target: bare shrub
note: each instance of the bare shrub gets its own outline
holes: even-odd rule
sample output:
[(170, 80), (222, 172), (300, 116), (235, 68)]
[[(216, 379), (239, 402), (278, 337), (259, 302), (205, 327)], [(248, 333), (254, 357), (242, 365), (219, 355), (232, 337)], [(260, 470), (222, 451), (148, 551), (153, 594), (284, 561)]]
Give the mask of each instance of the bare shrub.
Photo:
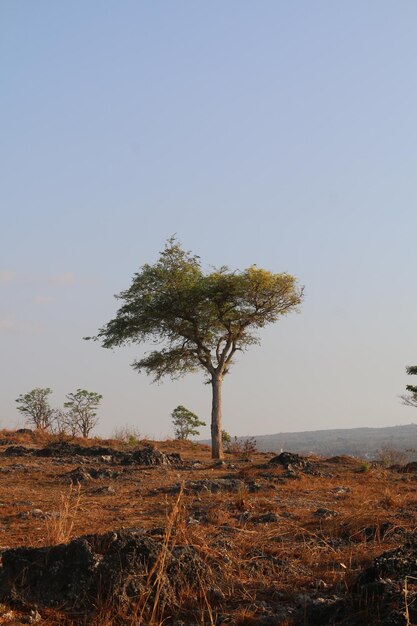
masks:
[(409, 462), (416, 457), (416, 449), (399, 449), (389, 445), (384, 445), (376, 452), (375, 459), (378, 463), (384, 467), (389, 467), (393, 465), (403, 465)]
[(231, 454), (235, 455), (244, 460), (249, 460), (257, 451), (257, 444), (255, 438), (251, 437), (243, 440), (240, 440), (235, 436), (229, 447), (229, 450)]
[(141, 434), (139, 430), (132, 426), (128, 425), (124, 425), (114, 429), (112, 437), (117, 441), (131, 445), (135, 445), (140, 442), (141, 438)]

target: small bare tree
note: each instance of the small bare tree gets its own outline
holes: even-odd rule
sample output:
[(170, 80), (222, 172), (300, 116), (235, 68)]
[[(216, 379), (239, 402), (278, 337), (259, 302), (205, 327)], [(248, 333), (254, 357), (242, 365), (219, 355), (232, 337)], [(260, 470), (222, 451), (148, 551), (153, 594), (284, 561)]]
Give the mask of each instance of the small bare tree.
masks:
[(50, 430), (55, 434), (60, 436), (69, 435), (73, 437), (77, 436), (79, 433), (79, 429), (76, 421), (73, 414), (61, 408), (57, 408), (52, 411), (51, 426)]
[(78, 389), (74, 392), (66, 395), (67, 401), (63, 404), (68, 411), (68, 420), (72, 434), (81, 434), (82, 437), (87, 437), (98, 422), (98, 419), (96, 411), (103, 396), (97, 393), (88, 391), (84, 389)]

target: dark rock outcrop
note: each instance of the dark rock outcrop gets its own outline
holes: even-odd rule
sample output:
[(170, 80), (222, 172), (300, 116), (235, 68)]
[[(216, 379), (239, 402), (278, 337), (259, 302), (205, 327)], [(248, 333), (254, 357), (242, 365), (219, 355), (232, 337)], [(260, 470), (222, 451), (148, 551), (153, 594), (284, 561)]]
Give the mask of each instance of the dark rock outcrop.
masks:
[(148, 445), (129, 454), (125, 454), (121, 462), (124, 465), (144, 465), (149, 466), (172, 465), (181, 464), (182, 460), (180, 455), (176, 453), (166, 454), (157, 449), (154, 446)]
[(287, 469), (290, 468), (304, 468), (308, 465), (308, 461), (304, 458), (294, 453), (288, 452), (283, 452), (269, 460), (269, 464), (281, 465)]
[(138, 606), (146, 614), (148, 601), (152, 605), (156, 587), (154, 583), (159, 580), (160, 604), (175, 605), (180, 587), (186, 585), (192, 588), (210, 578), (210, 569), (191, 546), (176, 546), (166, 554), (165, 566), (160, 568), (163, 544), (135, 529), (108, 533), (101, 535), (88, 535), (77, 538), (67, 544), (44, 548), (17, 548), (4, 551), (2, 557), (2, 569), (0, 575), (0, 600), (22, 607), (58, 607), (69, 614), (93, 614), (97, 606), (110, 601), (116, 607), (126, 610), (131, 610)]
[(5, 457), (6, 456), (24, 456), (29, 455), (32, 451), (31, 449), (24, 446), (16, 445), (12, 445), (7, 448), (4, 452)]

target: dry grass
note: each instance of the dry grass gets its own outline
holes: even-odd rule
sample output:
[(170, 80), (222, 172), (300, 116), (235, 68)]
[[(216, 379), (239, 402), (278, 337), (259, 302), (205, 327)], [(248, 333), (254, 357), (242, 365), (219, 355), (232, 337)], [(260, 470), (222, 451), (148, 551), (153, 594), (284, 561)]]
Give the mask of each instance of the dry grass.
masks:
[(75, 487), (71, 485), (67, 493), (61, 495), (58, 511), (52, 513), (45, 521), (45, 545), (54, 545), (68, 542), (72, 538), (73, 534), (74, 525), (79, 514), (81, 501), (81, 489), (80, 485)]
[[(3, 546), (57, 544), (84, 533), (103, 532), (123, 527), (161, 528), (161, 552), (148, 577), (148, 593), (139, 599), (135, 610), (126, 616), (115, 604), (102, 607), (91, 626), (154, 625), (169, 624), (168, 616), (173, 614), (185, 622), (213, 626), (222, 613), (228, 613), (231, 625), (255, 625), (270, 604), (297, 602), (299, 597), (316, 591), (337, 594), (349, 591), (359, 571), (370, 563), (375, 556), (398, 545), (405, 533), (414, 531), (417, 526), (417, 483), (412, 476), (373, 466), (365, 473), (359, 473), (360, 463), (348, 457), (316, 461), (320, 475), (299, 474), (298, 479), (282, 479), (284, 469), (266, 465), (267, 455), (258, 455), (248, 464), (228, 456), (235, 468), (214, 467), (208, 449), (189, 442), (157, 442), (157, 447), (166, 452), (180, 452), (187, 460), (203, 462), (201, 467), (182, 469), (106, 466), (120, 473), (117, 478), (89, 482), (65, 492), (62, 476), (80, 464), (80, 459), (59, 459), (0, 456), (0, 471), (9, 479), (0, 483), (0, 503), (4, 503), (0, 525)], [(184, 584), (177, 607), (168, 612), (161, 601), (161, 588), (172, 548), (179, 543), (192, 545), (214, 573), (212, 589), (201, 583), (197, 592)], [(167, 496), (161, 489), (190, 480), (231, 476), (245, 480), (247, 486), (238, 493), (189, 493), (185, 490)], [(72, 621), (62, 614), (46, 611), (42, 614), (45, 626), (78, 626), (80, 622)], [(46, 521), (20, 516), (32, 508), (40, 508), (48, 516)], [(19, 439), (19, 445), (44, 445), (43, 440), (24, 435), (28, 440)], [(256, 519), (270, 511), (277, 516), (276, 521), (261, 524)], [(336, 514), (322, 517), (316, 514), (317, 509), (325, 509)], [(99, 464), (96, 459), (83, 460), (83, 467)], [(97, 489), (111, 485), (116, 491), (112, 494)], [(10, 440), (14, 434), (2, 431), (0, 438)], [(261, 486), (259, 490), (250, 489), (254, 481)]]

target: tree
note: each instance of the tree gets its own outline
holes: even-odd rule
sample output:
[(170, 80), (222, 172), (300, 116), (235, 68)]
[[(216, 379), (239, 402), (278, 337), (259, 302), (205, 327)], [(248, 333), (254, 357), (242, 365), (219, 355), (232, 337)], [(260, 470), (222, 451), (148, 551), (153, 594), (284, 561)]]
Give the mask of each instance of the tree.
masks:
[(277, 274), (252, 266), (242, 271), (231, 271), (225, 266), (205, 274), (202, 269), (199, 257), (183, 250), (173, 236), (167, 242), (155, 265), (146, 264), (134, 275), (131, 287), (115, 297), (124, 302), (114, 318), (101, 328), (93, 339), (98, 340), (106, 348), (153, 340), (159, 347), (131, 365), (139, 372), (144, 370), (158, 382), (166, 375), (174, 379), (203, 368), (212, 387), (211, 433), (213, 458), (222, 458), (223, 454), (221, 437), (222, 413), (222, 383), (231, 366), (237, 350), (243, 351), (251, 345), (259, 342), (256, 331), (298, 307), (302, 299), (302, 290), (293, 276), (285, 273)]
[(88, 437), (90, 432), (96, 425), (98, 421), (96, 410), (103, 396), (97, 393), (88, 391), (84, 389), (78, 389), (73, 393), (66, 394), (67, 401), (63, 405), (69, 411), (67, 412), (70, 427), (73, 433), (78, 432), (84, 437)]
[(46, 430), (51, 427), (51, 423), (53, 411), (49, 404), (48, 397), (53, 391), (49, 388), (36, 388), (25, 394), (21, 394), (15, 401), (17, 404), (18, 411), (24, 415), (26, 419), (34, 425), (38, 429)]
[(55, 434), (61, 436), (70, 435), (75, 436), (74, 427), (70, 414), (62, 408), (56, 408), (52, 410), (51, 421), (51, 425), (50, 430)]
[(232, 440), (231, 436), (226, 430), (222, 430), (221, 433), (222, 446), (224, 450), (228, 451), (230, 447)]
[[(402, 400), (403, 404), (408, 406), (417, 407), (417, 386), (411, 385), (406, 385), (406, 389), (409, 393), (400, 396)], [(417, 375), (417, 366), (407, 366), (406, 369), (407, 374), (412, 375)]]
[(175, 430), (175, 438), (179, 440), (186, 440), (191, 436), (199, 435), (199, 431), (198, 428), (207, 424), (200, 420), (198, 416), (180, 404), (174, 410), (171, 414), (172, 419)]

